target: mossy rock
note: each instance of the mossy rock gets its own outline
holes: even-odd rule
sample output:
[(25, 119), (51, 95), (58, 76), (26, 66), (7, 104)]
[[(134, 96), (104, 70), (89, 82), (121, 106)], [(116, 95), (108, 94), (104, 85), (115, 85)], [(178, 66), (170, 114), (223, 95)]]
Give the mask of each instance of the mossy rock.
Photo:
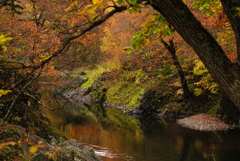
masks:
[(56, 161), (76, 161), (102, 161), (102, 159), (98, 156), (95, 153), (93, 149), (88, 147), (84, 146), (80, 143), (74, 139), (71, 140), (67, 141), (66, 141), (59, 145), (60, 148), (59, 149), (55, 155), (55, 157), (54, 155)]

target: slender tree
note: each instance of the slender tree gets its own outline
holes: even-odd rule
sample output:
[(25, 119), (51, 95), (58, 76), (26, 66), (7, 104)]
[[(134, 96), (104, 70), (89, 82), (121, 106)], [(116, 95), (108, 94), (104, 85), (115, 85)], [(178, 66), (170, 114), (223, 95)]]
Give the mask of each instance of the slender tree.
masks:
[(188, 98), (192, 96), (192, 94), (188, 86), (187, 80), (186, 79), (185, 74), (180, 63), (176, 54), (176, 46), (175, 46), (172, 38), (171, 40), (170, 38), (169, 43), (168, 43), (162, 39), (160, 40), (161, 42), (169, 52), (170, 53), (173, 60), (174, 65), (176, 68), (179, 75), (182, 86), (184, 98)]
[(238, 0), (221, 0), (222, 5), (227, 16), (231, 24), (233, 30), (235, 34), (236, 39), (237, 51), (237, 60), (239, 64), (240, 62), (240, 15), (239, 15), (240, 13), (238, 9), (240, 6), (240, 1)]

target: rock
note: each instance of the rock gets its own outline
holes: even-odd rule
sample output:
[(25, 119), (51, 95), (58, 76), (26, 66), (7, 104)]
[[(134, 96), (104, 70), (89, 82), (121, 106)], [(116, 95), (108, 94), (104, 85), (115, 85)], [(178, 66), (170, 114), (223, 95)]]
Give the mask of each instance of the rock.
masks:
[(99, 161), (103, 160), (99, 157), (101, 156), (97, 156), (92, 148), (91, 148), (84, 146), (76, 140), (74, 139), (70, 139), (72, 140), (65, 141), (57, 147), (59, 147), (59, 149), (57, 153), (57, 157), (59, 161), (61, 160), (68, 161)]
[(32, 160), (33, 161), (53, 161), (53, 159), (49, 158), (47, 158), (49, 157), (45, 155), (41, 153), (41, 154), (35, 156)]
[[(63, 139), (61, 143), (59, 143), (55, 140), (51, 141), (51, 143), (48, 142), (43, 138), (33, 134), (30, 134), (24, 127), (16, 125), (12, 125), (8, 124), (0, 128), (0, 136), (1, 142), (11, 142), (17, 145), (11, 147), (11, 151), (14, 151), (10, 159), (13, 160), (21, 155), (23, 158), (26, 157), (30, 160), (37, 161), (51, 161), (55, 160), (60, 161), (100, 161), (103, 159), (96, 155), (93, 149), (85, 146), (80, 143), (74, 139), (70, 140), (66, 140), (62, 138)], [(0, 157), (6, 158), (9, 153), (2, 153)], [(31, 148), (35, 148), (34, 152), (31, 152)], [(0, 151), (0, 153), (3, 152), (4, 151)]]
[(87, 105), (92, 105), (93, 101), (93, 99), (89, 96), (91, 95), (86, 95), (83, 89), (78, 88), (72, 91), (67, 91), (63, 92), (63, 94), (62, 95), (69, 100), (69, 101), (78, 103), (78, 104), (82, 105), (86, 104)]

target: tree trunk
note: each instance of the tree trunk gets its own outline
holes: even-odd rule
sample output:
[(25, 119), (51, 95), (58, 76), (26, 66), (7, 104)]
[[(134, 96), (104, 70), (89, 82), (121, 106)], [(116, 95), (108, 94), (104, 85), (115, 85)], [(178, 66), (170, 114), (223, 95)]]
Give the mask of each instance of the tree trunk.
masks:
[(239, 123), (239, 122), (238, 118), (239, 120), (240, 113), (235, 107), (235, 106), (229, 98), (225, 93), (222, 93), (222, 98), (220, 104), (221, 106), (220, 113), (223, 120), (228, 121), (229, 124), (238, 123)]
[(194, 50), (205, 65), (215, 80), (219, 85), (224, 92), (228, 95), (231, 100), (240, 112), (240, 68), (239, 64), (235, 64), (231, 63), (220, 46), (216, 41), (211, 35), (201, 24), (194, 16), (189, 9), (183, 2), (182, 0), (152, 0), (151, 3), (152, 7), (163, 15), (169, 23), (183, 38)]
[(236, 8), (235, 10), (234, 7), (240, 7), (240, 1), (236, 0), (221, 0), (222, 5), (227, 16), (231, 24), (233, 30), (235, 34), (237, 47), (237, 60), (239, 64), (240, 62), (240, 19), (239, 12)]
[(172, 57), (174, 64), (174, 65), (176, 68), (178, 72), (180, 79), (182, 85), (184, 98), (188, 99), (188, 98), (192, 96), (192, 94), (189, 89), (187, 81), (183, 70), (180, 63), (179, 62), (179, 61), (176, 54), (176, 49), (174, 45), (173, 40), (171, 40), (170, 39), (169, 44), (162, 39), (161, 40), (162, 43), (165, 47), (170, 53)]

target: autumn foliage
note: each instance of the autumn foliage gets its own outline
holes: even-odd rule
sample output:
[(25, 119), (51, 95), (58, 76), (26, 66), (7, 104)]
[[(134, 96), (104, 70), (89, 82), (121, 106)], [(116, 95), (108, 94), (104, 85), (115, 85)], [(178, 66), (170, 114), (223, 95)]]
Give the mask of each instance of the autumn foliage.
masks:
[[(25, 100), (24, 106), (28, 102), (35, 103), (39, 99), (33, 94), (38, 86), (36, 81), (39, 76), (47, 76), (52, 78), (64, 75), (77, 68), (82, 69), (96, 69), (100, 66), (105, 69), (116, 71), (114, 77), (116, 78), (126, 71), (143, 71), (146, 76), (150, 79), (159, 79), (159, 82), (167, 77), (173, 81), (169, 85), (176, 83), (182, 84), (183, 91), (179, 90), (175, 93), (182, 95), (188, 91), (192, 97), (213, 94), (219, 95), (219, 88), (218, 84), (214, 82), (211, 76), (196, 54), (177, 32), (175, 27), (170, 24), (165, 17), (152, 8), (150, 8), (148, 3), (134, 0), (125, 1), (121, 0), (83, 0), (70, 1), (58, 0), (48, 0), (44, 1), (38, 0), (23, 0), (0, 3), (0, 39), (1, 51), (0, 60), (1, 64), (0, 97), (5, 100), (0, 102), (1, 107), (4, 107), (2, 114), (5, 120), (18, 101)], [(205, 1), (199, 0), (184, 1), (194, 15), (221, 46), (229, 59), (234, 63), (237, 62), (238, 56), (235, 36), (229, 20), (220, 1), (214, 0)], [(123, 12), (120, 14), (115, 14), (119, 12)]]

